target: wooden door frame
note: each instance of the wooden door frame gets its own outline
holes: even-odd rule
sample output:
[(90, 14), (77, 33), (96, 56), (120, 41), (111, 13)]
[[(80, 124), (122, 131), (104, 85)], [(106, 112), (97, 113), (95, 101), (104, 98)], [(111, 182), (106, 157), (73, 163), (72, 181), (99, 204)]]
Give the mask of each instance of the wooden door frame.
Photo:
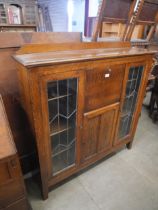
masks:
[[(120, 105), (120, 111), (119, 116), (117, 122), (116, 133), (113, 145), (116, 146), (122, 144), (124, 144), (130, 140), (130, 141), (132, 140), (132, 136), (134, 137), (135, 132), (134, 127), (136, 127), (139, 117), (140, 112), (142, 107), (143, 99), (144, 98), (140, 98), (140, 95), (144, 95), (143, 92), (145, 92), (146, 83), (147, 83), (145, 75), (147, 75), (147, 79), (148, 78), (149, 68), (148, 60), (147, 63), (145, 60), (141, 62), (137, 61), (134, 63), (128, 63), (126, 67), (126, 71), (124, 81), (124, 90), (122, 94)], [(133, 114), (133, 118), (132, 120), (129, 134), (122, 138), (123, 139), (118, 139), (118, 135), (120, 122), (121, 115), (124, 102), (125, 94), (126, 90), (126, 86), (128, 78), (128, 74), (130, 67), (134, 66), (135, 67), (140, 66), (141, 64), (144, 68), (144, 70), (142, 76), (143, 80), (141, 80), (140, 86), (138, 92), (138, 96), (136, 97), (140, 100), (137, 100), (137, 104), (135, 110)]]
[[(39, 153), (42, 154), (43, 159), (39, 157), (40, 158), (39, 162), (40, 162), (41, 171), (44, 171), (44, 177), (42, 174), (42, 180), (43, 186), (42, 184), (43, 198), (47, 198), (48, 194), (49, 186), (68, 176), (73, 172), (76, 171), (79, 164), (80, 158), (80, 138), (82, 126), (82, 121), (84, 101), (83, 93), (84, 87), (84, 72), (77, 70), (79, 71), (73, 71), (56, 73), (52, 75), (53, 74), (39, 75), (38, 78), (39, 78), (38, 83), (38, 92), (36, 96), (40, 98), (39, 100), (40, 100), (39, 106), (40, 106), (39, 110), (41, 110), (41, 125), (35, 130), (40, 129), (44, 132), (40, 134), (37, 133), (37, 139), (36, 137)], [(76, 137), (77, 135), (76, 142), (76, 147), (77, 151), (76, 156), (76, 164), (68, 169), (60, 173), (60, 172), (54, 176), (53, 177), (52, 168), (50, 144), (50, 141), (47, 140), (49, 139), (48, 110), (47, 97), (46, 86), (49, 81), (66, 79), (67, 78), (78, 78), (78, 97), (77, 102), (78, 100), (77, 120)], [(45, 162), (47, 162), (47, 167), (45, 167)], [(34, 119), (37, 120), (38, 122), (38, 119)]]

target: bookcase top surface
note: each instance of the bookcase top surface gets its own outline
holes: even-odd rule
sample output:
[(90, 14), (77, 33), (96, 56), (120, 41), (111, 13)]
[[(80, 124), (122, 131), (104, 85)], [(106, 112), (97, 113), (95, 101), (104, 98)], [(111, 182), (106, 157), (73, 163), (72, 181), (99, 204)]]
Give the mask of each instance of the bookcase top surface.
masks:
[(128, 47), (124, 48), (97, 48), (89, 49), (69, 50), (57, 51), (59, 50), (53, 51), (43, 52), (38, 52), (16, 55), (14, 56), (15, 60), (16, 60), (24, 66), (27, 67), (31, 67), (47, 65), (65, 63), (83, 61), (97, 60), (100, 59), (117, 58), (131, 56), (137, 56), (142, 55), (153, 54), (157, 52), (155, 51), (141, 48), (133, 47)]

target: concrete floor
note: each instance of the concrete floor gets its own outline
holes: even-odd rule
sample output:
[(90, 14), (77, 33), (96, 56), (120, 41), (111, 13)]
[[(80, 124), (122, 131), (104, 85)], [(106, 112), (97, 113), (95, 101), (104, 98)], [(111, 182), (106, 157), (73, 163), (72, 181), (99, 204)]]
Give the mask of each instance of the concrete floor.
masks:
[(146, 109), (144, 107), (143, 109), (132, 150), (123, 149), (116, 154), (106, 160), (101, 162), (78, 176), (65, 183), (49, 193), (49, 199), (45, 201), (41, 201), (39, 189), (35, 183), (31, 182), (28, 189), (29, 197), (33, 210), (158, 210), (158, 124), (153, 124), (147, 113)]

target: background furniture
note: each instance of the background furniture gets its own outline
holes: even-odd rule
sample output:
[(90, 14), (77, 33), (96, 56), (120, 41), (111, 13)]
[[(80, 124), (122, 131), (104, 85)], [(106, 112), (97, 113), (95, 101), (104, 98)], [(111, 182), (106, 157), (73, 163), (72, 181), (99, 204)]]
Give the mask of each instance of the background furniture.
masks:
[(56, 184), (73, 174), (88, 166), (112, 152), (125, 145), (129, 148), (131, 148), (140, 113), (153, 56), (154, 52), (145, 49), (131, 48), (129, 43), (105, 42), (101, 43), (86, 43), (64, 44), (46, 45), (29, 45), (22, 48), (14, 58), (19, 62), (18, 69), (22, 103), (28, 117), (36, 139), (38, 150), (42, 183), (42, 191), (44, 200), (48, 197), (48, 191)]
[(0, 92), (3, 96), (6, 109), (12, 132), (14, 139), (18, 152), (22, 166), (23, 173), (25, 174), (37, 168), (37, 162), (35, 157), (35, 150), (36, 152), (35, 146), (28, 122), (27, 118), (21, 106), (19, 98), (20, 98), (17, 74), (16, 67), (16, 63), (12, 57), (20, 47), (25, 44), (32, 43), (48, 43), (77, 42), (81, 42), (81, 33), (77, 32), (71, 33), (66, 32), (64, 33), (46, 33), (48, 32), (42, 33), (43, 32), (22, 33), (16, 32), (12, 33), (6, 32), (2, 32), (4, 33), (0, 33), (0, 88)]
[[(102, 25), (101, 33), (101, 37), (112, 37), (113, 39), (116, 38), (120, 38), (120, 40), (123, 36), (125, 30), (126, 24), (119, 22), (121, 23), (116, 23), (118, 22), (117, 20), (115, 24), (115, 22), (103, 22)], [(134, 30), (132, 34), (132, 40), (133, 38), (135, 39), (139, 39), (143, 38), (144, 28), (145, 27), (141, 25), (137, 25)]]
[[(131, 40), (134, 46), (135, 45), (145, 45), (143, 46), (149, 45), (149, 43), (151, 40), (155, 32), (156, 26), (158, 22), (158, 2), (154, 0), (139, 0), (139, 3), (136, 5), (137, 9), (136, 9), (132, 12), (129, 15), (128, 22), (126, 26), (126, 28), (123, 39), (124, 40), (128, 41)], [(144, 27), (144, 37), (141, 38), (143, 39), (133, 40), (132, 40), (132, 36), (133, 30), (139, 25), (145, 26)]]
[(92, 35), (92, 40), (96, 42), (98, 37), (112, 37), (114, 41), (114, 39), (118, 40), (131, 41), (132, 45), (147, 46), (151, 40), (154, 34), (158, 20), (158, 2), (155, 0), (126, 0), (127, 1), (121, 0), (101, 0), (99, 8), (97, 17), (95, 18), (95, 22)]
[(6, 115), (6, 113), (2, 99), (1, 94), (0, 96), (0, 210), (28, 210), (30, 209), (26, 196), (25, 188), (23, 179), (16, 149), (14, 143), (12, 135)]
[(152, 74), (155, 78), (154, 83), (151, 89), (151, 95), (149, 107), (149, 114), (151, 118), (152, 118), (154, 123), (158, 120), (158, 64), (157, 62), (152, 71)]
[[(118, 28), (121, 26), (123, 30), (124, 23), (125, 25), (128, 19), (128, 15), (131, 7), (132, 1), (130, 0), (125, 1), (123, 0), (101, 0), (100, 3), (98, 10), (98, 14), (96, 18), (93, 30), (92, 36), (92, 40), (95, 41), (96, 41), (98, 36), (105, 36), (104, 31), (105, 33), (105, 27), (107, 23), (116, 25), (114, 26)], [(116, 38), (121, 38), (123, 35), (124, 30), (117, 34), (118, 35), (120, 35)], [(110, 36), (113, 33), (115, 33), (112, 31), (108, 31)], [(115, 38), (117, 33), (112, 35), (114, 35)]]
[(37, 7), (36, 2), (35, 0), (13, 0), (15, 1), (9, 0), (0, 0), (0, 31), (3, 32), (15, 32), (17, 31), (22, 32), (26, 31), (27, 32), (31, 32), (36, 31), (36, 30), (38, 23)]

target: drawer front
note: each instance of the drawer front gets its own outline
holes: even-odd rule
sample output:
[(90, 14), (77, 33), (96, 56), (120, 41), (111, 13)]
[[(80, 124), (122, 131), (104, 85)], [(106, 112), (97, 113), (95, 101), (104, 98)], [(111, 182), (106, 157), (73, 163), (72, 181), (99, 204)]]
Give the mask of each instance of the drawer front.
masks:
[(18, 180), (15, 180), (5, 185), (0, 186), (0, 208), (3, 208), (11, 204), (24, 196), (25, 190), (24, 192), (23, 181), (20, 179), (16, 179)]
[(23, 199), (19, 200), (5, 208), (2, 210), (31, 210), (31, 208), (29, 206), (27, 199)]
[(0, 186), (5, 183), (9, 181), (11, 179), (11, 175), (9, 171), (8, 162), (1, 162), (0, 165)]
[(85, 102), (85, 110), (86, 112), (106, 106), (120, 101), (121, 94), (124, 76), (125, 70), (125, 65), (111, 65), (107, 66), (107, 64), (102, 64), (100, 65), (99, 65), (95, 68), (86, 71), (86, 76), (85, 95), (86, 95)]
[(0, 163), (0, 186), (8, 183), (14, 179), (19, 178), (17, 177), (21, 177), (21, 172), (20, 168), (19, 161), (16, 156), (12, 158), (12, 159), (1, 162)]
[(20, 168), (19, 161), (17, 157), (18, 156), (14, 156), (10, 159), (7, 159), (0, 162), (0, 208), (3, 208), (11, 204), (24, 196), (25, 190)]

